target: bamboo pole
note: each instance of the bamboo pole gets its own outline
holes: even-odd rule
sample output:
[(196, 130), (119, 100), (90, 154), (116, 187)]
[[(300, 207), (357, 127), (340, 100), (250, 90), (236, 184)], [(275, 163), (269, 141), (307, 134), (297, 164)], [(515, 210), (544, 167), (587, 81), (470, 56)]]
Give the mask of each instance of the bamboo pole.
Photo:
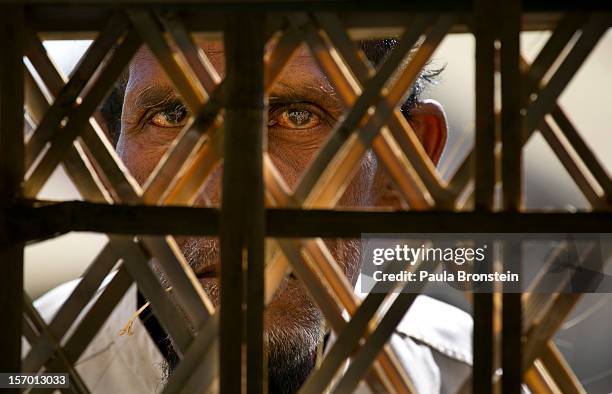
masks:
[[(24, 14), (23, 5), (0, 5), (0, 40), (3, 53), (0, 59), (0, 205), (21, 197), (24, 172), (24, 123), (23, 115), (24, 93), (23, 84), (24, 80), (23, 51), (23, 32)], [(0, 275), (0, 308), (3, 312), (3, 323), (0, 327), (0, 348), (2, 352), (0, 359), (0, 371), (17, 373), (21, 371), (21, 355), (23, 280), (23, 243), (19, 242), (0, 246), (0, 263), (2, 267), (2, 275)], [(0, 232), (10, 232), (9, 228), (2, 226)], [(18, 389), (7, 391), (17, 393)]]
[[(249, 393), (261, 393), (266, 391), (266, 376), (263, 335), (264, 285), (264, 240), (265, 236), (264, 217), (263, 160), (264, 100), (264, 33), (260, 23), (262, 16), (248, 13), (228, 16), (225, 33), (226, 81), (225, 134), (222, 202), (220, 228), (221, 265), (220, 285), (220, 387), (221, 393), (240, 393), (246, 388)], [(246, 313), (242, 310), (246, 305)]]

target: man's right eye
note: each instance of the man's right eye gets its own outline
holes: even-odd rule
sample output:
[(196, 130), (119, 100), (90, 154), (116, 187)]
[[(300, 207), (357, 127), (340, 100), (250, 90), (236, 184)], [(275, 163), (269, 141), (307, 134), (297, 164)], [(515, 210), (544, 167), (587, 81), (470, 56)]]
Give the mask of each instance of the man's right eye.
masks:
[(176, 105), (176, 106), (158, 111), (154, 113), (151, 117), (149, 121), (154, 126), (162, 128), (178, 128), (182, 127), (186, 124), (188, 116), (188, 112), (185, 106), (181, 105)]

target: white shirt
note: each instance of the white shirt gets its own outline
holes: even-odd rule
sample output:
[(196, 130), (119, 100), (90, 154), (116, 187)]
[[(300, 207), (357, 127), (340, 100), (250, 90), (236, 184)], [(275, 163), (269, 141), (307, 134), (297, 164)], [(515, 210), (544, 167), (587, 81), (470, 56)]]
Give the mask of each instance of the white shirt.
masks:
[[(472, 360), (472, 319), (468, 314), (454, 307), (424, 295), (419, 295), (390, 338), (390, 345), (411, 379), (418, 393), (456, 393), (470, 376)], [(137, 309), (136, 285), (132, 285), (74, 366), (92, 393), (157, 393), (163, 390), (162, 373), (163, 357), (138, 318), (133, 320), (132, 335), (119, 335), (121, 331)], [(78, 278), (51, 290), (33, 303), (45, 321), (49, 322), (79, 282)], [(358, 387), (358, 392), (370, 392), (364, 384)], [(104, 282), (98, 295), (110, 279), (110, 275)], [(82, 318), (92, 303), (78, 317)], [(29, 349), (24, 345), (24, 354)]]

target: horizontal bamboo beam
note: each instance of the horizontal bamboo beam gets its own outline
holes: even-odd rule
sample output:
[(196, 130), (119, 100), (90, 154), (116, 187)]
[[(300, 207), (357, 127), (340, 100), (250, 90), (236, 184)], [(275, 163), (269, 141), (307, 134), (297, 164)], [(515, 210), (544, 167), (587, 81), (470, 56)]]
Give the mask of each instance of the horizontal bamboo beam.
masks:
[[(362, 233), (464, 233), (510, 233), (514, 232), (529, 233), (588, 233), (609, 232), (609, 225), (612, 221), (612, 212), (582, 212), (570, 214), (566, 213), (469, 212), (433, 211), (424, 212), (390, 211), (267, 209), (266, 214), (267, 229), (266, 234), (271, 237), (340, 237), (345, 238), (360, 237)], [(89, 231), (120, 234), (164, 235), (213, 235), (218, 233), (219, 211), (214, 208), (172, 206), (168, 207), (118, 204), (112, 205), (78, 201), (58, 202), (25, 201), (19, 204), (4, 205), (0, 210), (6, 217), (8, 228), (5, 233), (0, 233), (0, 243), (40, 240), (72, 231)]]
[[(248, 11), (252, 12), (272, 10), (279, 11), (312, 11), (319, 10), (342, 11), (349, 9), (358, 9), (362, 11), (408, 11), (431, 12), (448, 11), (452, 12), (463, 11), (470, 11), (474, 3), (470, 0), (440, 0), (425, 2), (409, 2), (398, 0), (377, 1), (373, 0), (326, 0), (276, 1), (268, 2), (248, 0), (232, 0), (220, 2), (216, 0), (81, 0), (78, 5), (87, 6), (95, 6), (105, 8), (115, 5), (122, 5), (127, 6), (139, 4), (146, 5), (153, 5), (157, 4), (167, 6), (178, 5), (182, 6), (196, 5), (204, 9), (230, 11)], [(602, 2), (598, 0), (584, 0), (580, 2), (572, 2), (549, 0), (526, 0), (523, 7), (525, 11), (536, 12), (567, 11), (602, 11), (611, 10), (612, 6), (607, 2)], [(21, 2), (29, 6), (36, 5), (36, 6), (53, 4), (57, 0), (25, 0)]]
[[(398, 27), (405, 26), (406, 14), (398, 11), (426, 12), (431, 11), (437, 14), (443, 11), (463, 14), (452, 29), (451, 33), (468, 33), (472, 20), (470, 15), (471, 5), (466, 1), (454, 3), (450, 8), (435, 2), (377, 2), (373, 6), (371, 2), (363, 2), (353, 5), (348, 1), (344, 1), (339, 7), (338, 2), (311, 2), (312, 6), (308, 7), (303, 3), (276, 4), (267, 6), (257, 5), (263, 10), (273, 10), (265, 24), (268, 34), (282, 28), (284, 21), (283, 11), (306, 11), (310, 9), (317, 12), (340, 12), (339, 18), (346, 27), (351, 29), (352, 36), (357, 38), (399, 35)], [(102, 29), (116, 9), (112, 4), (45, 4), (41, 3), (27, 5), (29, 23), (46, 39), (94, 39), (97, 31)], [(181, 18), (187, 29), (196, 32), (204, 32), (221, 40), (224, 16), (229, 12), (236, 9), (236, 3), (192, 4), (185, 3), (178, 6), (167, 4), (160, 6), (161, 10), (174, 12)], [(564, 12), (590, 12), (611, 10), (611, 6), (588, 1), (578, 2), (551, 3), (547, 8), (530, 2), (524, 5), (521, 27), (523, 31), (537, 31), (554, 29)], [(137, 3), (159, 3), (158, 0), (146, 1), (137, 1)], [(287, 4), (291, 4), (295, 9), (287, 9)], [(251, 2), (250, 7), (256, 6)]]

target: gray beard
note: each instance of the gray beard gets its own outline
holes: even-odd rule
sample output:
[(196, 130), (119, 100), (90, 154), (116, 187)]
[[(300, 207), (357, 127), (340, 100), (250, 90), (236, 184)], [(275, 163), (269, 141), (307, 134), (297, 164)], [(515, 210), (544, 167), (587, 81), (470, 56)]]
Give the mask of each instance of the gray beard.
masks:
[[(287, 308), (279, 307), (274, 308), (273, 302), (268, 309), (264, 323), (264, 344), (267, 352), (268, 370), (268, 393), (295, 393), (306, 379), (315, 365), (317, 349), (322, 337), (321, 329), (322, 317), (319, 310), (309, 297), (305, 297), (306, 290), (299, 282), (286, 280), (281, 285), (277, 292), (283, 300), (300, 300), (299, 308), (291, 307)], [(190, 266), (196, 271), (204, 261), (214, 261), (219, 258), (218, 242), (213, 239), (190, 238), (185, 241), (181, 248)], [(172, 340), (168, 337), (162, 340), (162, 346), (167, 348), (166, 356), (167, 362), (162, 368), (165, 382), (180, 361), (173, 349)], [(219, 286), (217, 281), (211, 281), (204, 286), (204, 290), (216, 307), (219, 303)], [(165, 277), (161, 270), (156, 269), (165, 287), (169, 286)], [(281, 320), (283, 324), (277, 324)]]
[[(319, 338), (313, 341), (311, 333), (288, 334), (284, 333), (284, 338), (273, 336), (266, 332), (268, 356), (268, 393), (296, 393), (307, 378), (315, 365), (317, 349)], [(172, 347), (171, 341), (168, 336), (163, 342), (168, 349), (165, 363), (161, 366), (163, 373), (163, 384), (165, 385), (171, 374), (178, 365), (179, 360)], [(320, 333), (320, 327), (315, 328)]]

